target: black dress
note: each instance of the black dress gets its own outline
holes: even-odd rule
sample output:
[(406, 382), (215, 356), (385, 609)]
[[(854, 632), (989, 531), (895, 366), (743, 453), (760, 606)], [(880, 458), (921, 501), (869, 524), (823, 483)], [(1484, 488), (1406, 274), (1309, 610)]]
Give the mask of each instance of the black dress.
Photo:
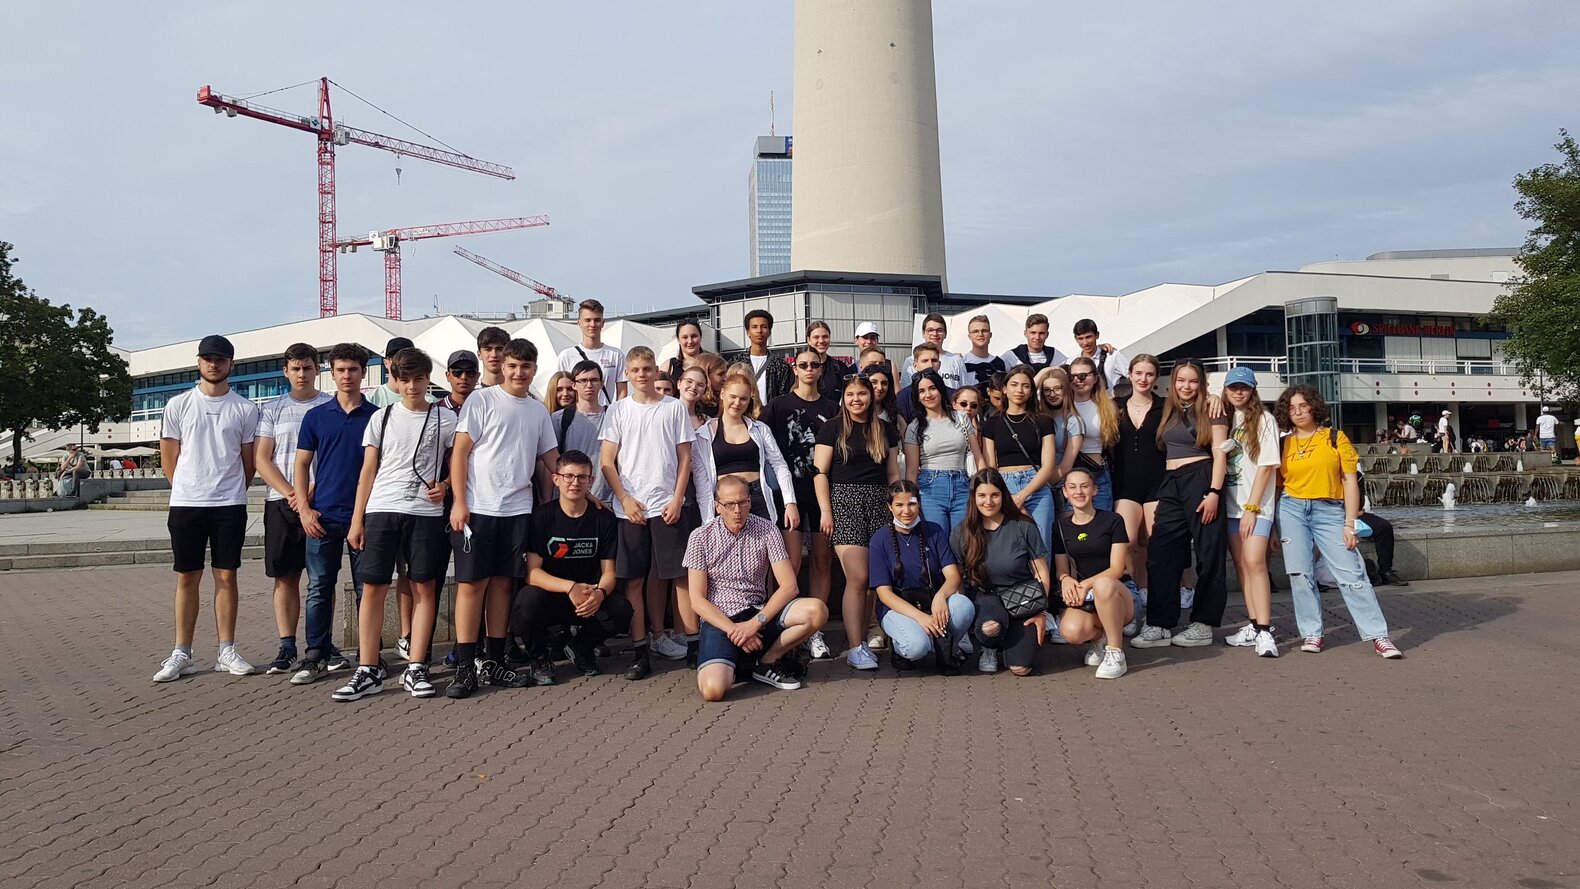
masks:
[(1163, 399), (1155, 396), (1139, 430), (1132, 422), (1128, 406), (1129, 396), (1115, 400), (1119, 413), (1119, 441), (1110, 451), (1111, 471), (1114, 488), (1114, 500), (1128, 500), (1139, 503), (1157, 502), (1165, 470), (1165, 453), (1158, 445), (1156, 437), (1163, 409)]

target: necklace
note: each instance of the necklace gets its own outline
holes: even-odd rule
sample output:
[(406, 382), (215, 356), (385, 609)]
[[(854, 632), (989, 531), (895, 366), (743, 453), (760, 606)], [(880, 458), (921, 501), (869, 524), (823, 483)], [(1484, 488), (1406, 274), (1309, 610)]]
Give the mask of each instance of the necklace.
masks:
[(1303, 443), (1297, 438), (1295, 438), (1296, 454), (1296, 458), (1303, 458), (1309, 455), (1312, 451), (1316, 437), (1321, 430), (1319, 429), (1308, 435)]
[(1023, 424), (1031, 418), (1029, 412), (1021, 412), (1019, 420), (1014, 419), (1014, 415), (1006, 411), (1003, 415), (1006, 421), (1007, 422), (1019, 425)]

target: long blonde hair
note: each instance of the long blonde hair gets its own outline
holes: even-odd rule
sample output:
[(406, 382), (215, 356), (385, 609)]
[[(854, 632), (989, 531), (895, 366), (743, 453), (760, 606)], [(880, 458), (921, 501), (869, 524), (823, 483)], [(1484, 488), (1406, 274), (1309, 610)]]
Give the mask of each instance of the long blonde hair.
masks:
[[(1234, 409), (1243, 415), (1244, 440), (1241, 444), (1253, 465), (1257, 462), (1260, 456), (1261, 438), (1261, 430), (1264, 418), (1269, 415), (1256, 387), (1252, 386), (1252, 396), (1244, 408)], [(1226, 407), (1233, 406), (1229, 399), (1228, 388), (1226, 385), (1222, 391), (1221, 397)]]
[(844, 393), (854, 385), (866, 388), (871, 399), (867, 414), (866, 451), (875, 463), (882, 465), (886, 463), (888, 455), (888, 443), (884, 425), (878, 417), (879, 408), (870, 382), (865, 376), (855, 375), (849, 379), (841, 390), (840, 401), (840, 433), (837, 447), (842, 463), (848, 463), (850, 455), (849, 443), (850, 433), (857, 421), (852, 418), (844, 399)]
[[(1202, 365), (1197, 359), (1187, 358), (1176, 363), (1169, 377), (1168, 390), (1162, 415), (1156, 435), (1159, 448), (1164, 449), (1164, 432), (1177, 423), (1187, 423), (1187, 410), (1194, 414), (1190, 419), (1196, 424), (1194, 431), (1197, 448), (1208, 449), (1212, 443), (1212, 431), (1203, 408), (1206, 398), (1206, 374)], [(1199, 385), (1197, 398), (1188, 405), (1179, 397), (1176, 383), (1178, 372), (1187, 368), (1196, 373)]]
[(744, 372), (738, 370), (743, 366), (739, 364), (732, 366), (727, 373), (725, 383), (719, 394), (719, 415), (721, 422), (724, 416), (724, 400), (723, 396), (730, 387), (738, 384), (745, 387), (749, 394), (748, 408), (744, 415), (744, 420), (748, 421), (757, 419), (760, 414), (761, 406), (757, 387), (751, 375), (749, 366)]
[[(1097, 406), (1101, 438), (1104, 448), (1116, 445), (1119, 440), (1119, 413), (1107, 388), (1106, 381), (1091, 358), (1079, 357), (1072, 361), (1070, 367), (1073, 373), (1077, 365), (1084, 365), (1089, 368), (1093, 376), (1091, 399)], [(1072, 385), (1070, 399), (1074, 402), (1075, 394)]]
[[(1064, 427), (1074, 410), (1074, 392), (1067, 372), (1061, 366), (1049, 366), (1036, 373), (1035, 380), (1036, 392), (1043, 416), (1053, 421), (1055, 426)], [(1047, 403), (1042, 394), (1045, 382), (1051, 378), (1059, 381), (1063, 394), (1060, 406), (1053, 406)]]

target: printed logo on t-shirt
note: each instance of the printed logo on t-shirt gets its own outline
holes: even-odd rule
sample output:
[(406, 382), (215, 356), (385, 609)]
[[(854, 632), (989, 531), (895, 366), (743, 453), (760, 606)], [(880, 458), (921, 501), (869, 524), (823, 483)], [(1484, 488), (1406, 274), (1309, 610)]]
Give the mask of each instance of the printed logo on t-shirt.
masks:
[(570, 538), (555, 536), (549, 538), (548, 545), (549, 558), (558, 559), (577, 559), (592, 558), (597, 555), (599, 541), (597, 537)]

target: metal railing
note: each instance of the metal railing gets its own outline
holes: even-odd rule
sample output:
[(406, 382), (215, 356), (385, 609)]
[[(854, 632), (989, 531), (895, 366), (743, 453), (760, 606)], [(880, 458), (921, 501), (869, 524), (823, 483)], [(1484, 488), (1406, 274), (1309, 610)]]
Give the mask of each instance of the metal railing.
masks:
[[(1513, 362), (1491, 359), (1380, 358), (1376, 359), (1339, 359), (1338, 372), (1350, 374), (1398, 374), (1519, 376), (1519, 370)], [(1286, 375), (1287, 359), (1283, 357), (1227, 356), (1202, 359), (1201, 363), (1210, 372), (1221, 372), (1237, 366), (1247, 367), (1253, 370), (1273, 373), (1282, 377)], [(1172, 363), (1166, 363), (1165, 371), (1172, 369)]]

